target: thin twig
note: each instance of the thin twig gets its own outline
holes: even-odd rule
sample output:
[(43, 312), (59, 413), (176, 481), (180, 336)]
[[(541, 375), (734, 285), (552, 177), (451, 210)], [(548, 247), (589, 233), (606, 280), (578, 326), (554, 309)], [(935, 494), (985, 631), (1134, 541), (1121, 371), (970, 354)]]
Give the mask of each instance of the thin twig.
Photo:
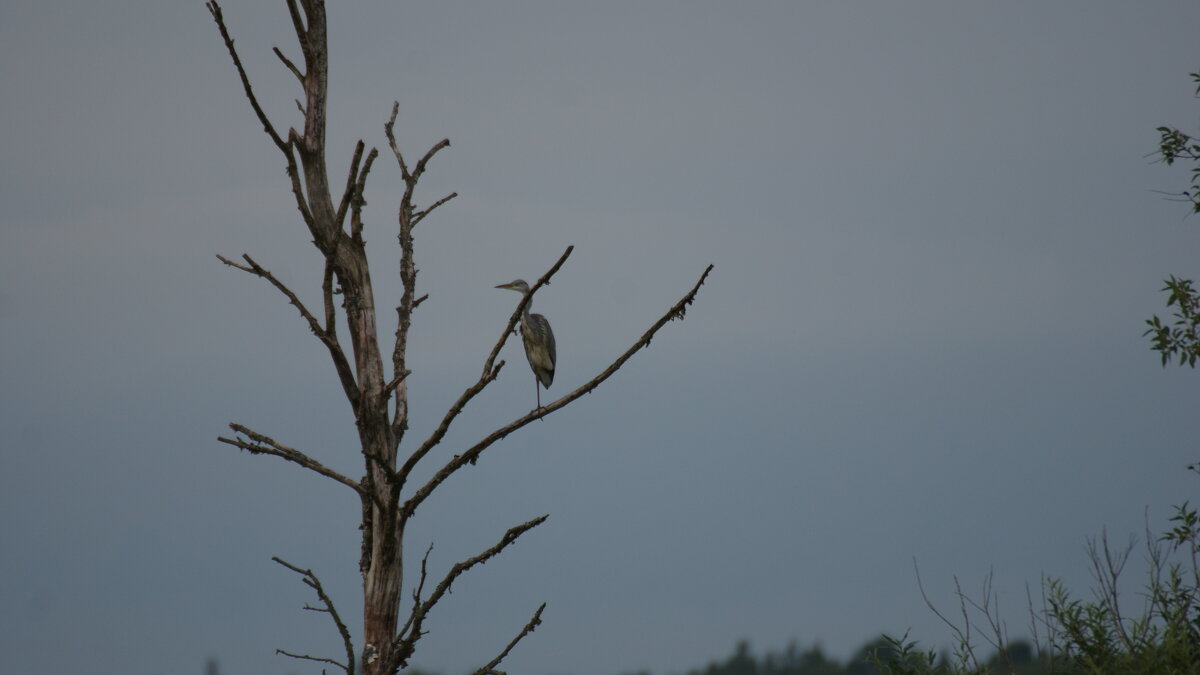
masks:
[[(953, 631), (957, 638), (961, 649), (966, 651), (959, 651), (963, 658), (974, 658), (970, 645), (970, 623), (968, 619), (965, 628), (966, 632), (940, 612), (928, 597), (922, 583), (915, 556), (913, 559), (914, 569), (920, 594), (928, 609)], [(963, 597), (956, 577), (955, 584), (961, 601)]]
[(303, 85), (304, 80), (304, 76), (295, 65), (292, 61), (288, 59), (278, 47), (273, 47), (273, 51), (282, 62)]
[[(246, 71), (234, 46), (234, 42), (225, 24), (221, 7), (215, 0), (211, 0), (205, 4), (216, 23), (240, 78), (246, 96), (255, 114), (272, 141), (285, 156), (287, 163), (287, 171), (298, 207), (307, 225), (312, 229), (314, 222), (313, 217), (304, 196), (304, 192), (299, 180), (299, 170), (292, 150), (294, 146), (291, 130), (286, 141), (280, 136), (260, 105), (254, 93)], [(293, 0), (289, 0), (289, 7), (294, 5)], [(294, 21), (299, 21), (298, 16), (294, 16)], [(302, 27), (297, 26), (298, 35)], [(303, 35), (300, 42), (305, 43)]]
[(361, 245), (363, 243), (362, 236), (363, 225), (362, 214), (362, 207), (367, 204), (363, 197), (365, 190), (365, 183), (374, 162), (378, 155), (377, 149), (373, 147), (368, 154), (358, 178), (351, 200), (351, 237)]
[(424, 156), (420, 159), (414, 169), (410, 178), (415, 182), (425, 171), (427, 163), (441, 150), (451, 145), (449, 139), (442, 139), (428, 150)]
[(449, 592), (454, 581), (462, 574), (477, 565), (485, 562), (495, 556), (518, 539), (521, 535), (544, 522), (549, 516), (544, 515), (508, 529), (497, 544), (477, 555), (455, 564), (426, 600), (415, 607), (409, 621), (405, 625), (408, 632), (397, 635), (394, 645), (393, 657), (397, 667), (407, 667), (407, 659), (414, 653), (416, 643), (424, 633), (421, 629), (424, 621), (430, 611), (445, 594)]
[(507, 656), (520, 640), (535, 630), (537, 626), (541, 624), (541, 615), (547, 604), (543, 602), (536, 611), (531, 619), (524, 627), (520, 633), (507, 645), (505, 649), (490, 662), (486, 665), (473, 672), (472, 675), (506, 675), (505, 671), (499, 671), (495, 669)]
[[(967, 603), (984, 617), (988, 624), (994, 639), (981, 629), (980, 633), (985, 641), (989, 643), (997, 652), (997, 656), (1007, 662), (1010, 660), (1007, 649), (1008, 644), (1006, 626), (1004, 622), (1000, 620), (999, 603), (998, 597), (993, 590), (992, 585), (994, 577), (994, 570), (990, 569), (983, 580), (981, 594), (982, 601), (977, 601), (969, 597), (962, 596), (961, 600)], [(996, 606), (993, 611), (993, 602)]]
[(414, 214), (412, 218), (413, 227), (420, 222), (434, 210), (458, 196), (458, 192), (453, 192), (437, 201), (427, 208)]
[(356, 144), (342, 197), (335, 216), (335, 226), (340, 229), (344, 222), (345, 216), (352, 200), (356, 194), (355, 189), (357, 185), (359, 168), (360, 163), (365, 146), (361, 138)]
[(421, 605), (421, 597), (427, 576), (427, 567), (428, 559), (433, 547), (432, 541), (424, 555), (421, 562), (419, 581), (413, 592), (413, 608), (403, 627), (398, 631), (397, 635), (404, 635), (407, 631), (418, 614), (418, 610)]
[(296, 0), (287, 0), (287, 4), (294, 29), (306, 59), (309, 58), (311, 46), (307, 37), (307, 31), (299, 9), (296, 4)]
[(233, 61), (243, 85), (244, 92), (259, 120), (263, 125), (265, 131), (280, 150), (286, 154), (290, 154), (287, 145), (277, 132), (258, 102), (229, 32), (223, 19), (223, 12), (220, 6), (215, 0), (211, 0), (205, 4), (216, 23)]
[(277, 557), (272, 557), (273, 561), (301, 575), (305, 584), (313, 588), (325, 609), (316, 608), (306, 605), (305, 608), (330, 614), (342, 639), (347, 658), (346, 665), (331, 659), (292, 654), (281, 650), (275, 651), (293, 658), (323, 662), (339, 666), (345, 671), (346, 675), (354, 675), (354, 652), (353, 643), (348, 629), (338, 613), (331, 599), (325, 591), (320, 581), (311, 569), (302, 569)]
[(405, 481), (417, 464), (432, 448), (438, 444), (448, 431), (451, 424), (467, 403), (485, 387), (496, 379), (501, 371), (505, 362), (501, 361), (490, 373), (480, 379), (465, 390), (447, 412), (439, 426), (429, 438), (416, 450), (409, 457), (397, 472), (399, 480), (393, 484), (392, 499), (397, 499)]
[(309, 326), (311, 331), (326, 347), (329, 352), (345, 393), (356, 412), (359, 404), (359, 391), (353, 372), (336, 336), (332, 304), (331, 270), (327, 269), (323, 287), (325, 318), (326, 323), (324, 328), (293, 291), (276, 278), (271, 272), (260, 265), (247, 254), (242, 255), (247, 264), (243, 265), (219, 255), (215, 256), (225, 264), (267, 280), (289, 299), (290, 304), (296, 307)]
[[(534, 410), (496, 430), (464, 452), (455, 456), (404, 503), (401, 519), (408, 519), (420, 504), (443, 482), (456, 471), (468, 463), (473, 464), (485, 449), (514, 431), (563, 407), (593, 390), (612, 375), (637, 352), (648, 345), (658, 330), (671, 320), (683, 318), (687, 309), (714, 266), (709, 265), (691, 290), (686, 294), (643, 334), (630, 348), (599, 374), (567, 395), (539, 409)], [(510, 320), (507, 331), (512, 331), (514, 320)], [(495, 349), (487, 365), (499, 350)], [(507, 336), (507, 332), (501, 339), (501, 344)], [(528, 301), (529, 294), (522, 301)], [(524, 308), (519, 304), (518, 311)]]
[(250, 441), (240, 438), (234, 438), (218, 437), (218, 441), (229, 444), (254, 454), (266, 454), (282, 458), (348, 486), (362, 494), (362, 486), (357, 482), (327, 467), (299, 451), (279, 443), (273, 439), (250, 429), (240, 424), (230, 422), (229, 427), (238, 434), (248, 437)]
[(395, 141), (394, 132), (394, 126), (398, 113), (398, 101), (394, 101), (388, 122), (385, 125), (385, 133), (389, 141), (389, 145), (401, 169), (403, 179), (407, 181), (408, 177), (410, 176), (407, 165)]
[(322, 657), (314, 657), (309, 655), (295, 654), (282, 649), (276, 649), (275, 653), (299, 660), (305, 660), (332, 664), (341, 668), (348, 673), (351, 672), (346, 665), (333, 659)]

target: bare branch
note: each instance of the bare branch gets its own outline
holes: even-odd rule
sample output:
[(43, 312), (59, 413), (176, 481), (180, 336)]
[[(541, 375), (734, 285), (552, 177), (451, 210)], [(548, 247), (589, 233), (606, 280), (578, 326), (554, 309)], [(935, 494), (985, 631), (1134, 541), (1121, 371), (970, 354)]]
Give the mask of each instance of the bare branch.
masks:
[(372, 148), (369, 153), (361, 171), (358, 176), (358, 180), (351, 201), (351, 237), (361, 245), (363, 224), (362, 217), (362, 207), (367, 204), (363, 197), (365, 189), (365, 183), (374, 162), (378, 155), (377, 148)]
[(413, 372), (410, 370), (406, 370), (393, 378), (392, 380), (387, 383), (384, 389), (384, 396), (390, 395), (391, 392)]
[(279, 149), (286, 155), (291, 155), (288, 146), (279, 135), (272, 124), (263, 111), (253, 91), (249, 80), (224, 21), (221, 6), (214, 0), (205, 4), (216, 23), (236, 68), (243, 85), (244, 92), (259, 120), (263, 125), (264, 129)]
[(404, 635), (407, 631), (418, 614), (418, 610), (421, 605), (421, 597), (427, 576), (427, 565), (428, 559), (433, 547), (432, 541), (422, 559), (420, 572), (419, 581), (413, 592), (413, 608), (408, 619), (402, 628), (398, 631), (398, 635)]
[(232, 438), (218, 437), (219, 441), (242, 449), (254, 454), (264, 454), (276, 456), (292, 462), (350, 487), (361, 494), (363, 489), (359, 483), (325, 466), (301, 452), (281, 444), (266, 436), (237, 423), (230, 423), (229, 427), (237, 433), (248, 437), (250, 441), (240, 438)]
[(424, 210), (414, 213), (412, 220), (412, 225), (414, 226), (422, 220), (434, 210), (439, 207), (458, 196), (458, 192), (453, 192), (439, 200)]
[(978, 663), (971, 645), (971, 623), (966, 611), (965, 595), (961, 590), (957, 577), (954, 578), (956, 592), (960, 600), (960, 607), (964, 620), (964, 626), (961, 628), (939, 611), (928, 597), (923, 587), (915, 556), (913, 559), (914, 569), (920, 594), (927, 607), (944, 623), (952, 630), (962, 651), (961, 657), (972, 661), (976, 670), (978, 669)]
[(412, 304), (412, 309), (414, 310), (423, 302), (428, 299), (429, 295), (425, 294), (420, 297), (415, 299)]
[(299, 310), (301, 316), (308, 322), (311, 332), (327, 347), (344, 390), (353, 408), (357, 411), (359, 403), (359, 391), (353, 372), (336, 336), (332, 302), (331, 271), (327, 265), (326, 276), (323, 288), (326, 324), (324, 328), (299, 299), (297, 295), (281, 282), (268, 270), (264, 268), (246, 254), (242, 256), (248, 265), (242, 265), (219, 255), (215, 256), (225, 264), (255, 275), (267, 280), (288, 298), (289, 302)]
[(304, 660), (327, 663), (337, 666), (348, 673), (352, 672), (345, 665), (332, 659), (321, 657), (314, 657), (309, 655), (295, 654), (282, 649), (276, 649), (275, 653), (299, 660)]
[(297, 203), (297, 207), (307, 225), (311, 228), (314, 222), (299, 179), (299, 171), (295, 156), (292, 151), (295, 146), (293, 141), (294, 131), (290, 129), (286, 142), (279, 134), (261, 107), (254, 93), (247, 75), (224, 21), (222, 9), (216, 0), (205, 3), (216, 23), (240, 78), (246, 96), (265, 131), (279, 149), (285, 156), (287, 163), (287, 171)]
[(429, 149), (410, 173), (406, 163), (395, 139), (394, 130), (395, 121), (398, 114), (398, 101), (394, 101), (392, 110), (388, 121), (385, 125), (385, 132), (389, 141), (389, 145), (401, 169), (403, 179), (409, 187), (409, 193), (426, 169), (427, 163), (441, 150), (450, 146), (450, 141), (446, 139), (441, 140)]
[(405, 162), (396, 142), (394, 134), (394, 126), (398, 113), (398, 101), (394, 101), (392, 110), (388, 121), (385, 125), (385, 133), (388, 139), (390, 147), (397, 161), (402, 173), (402, 178), (407, 182), (410, 177), (407, 165)]
[(301, 575), (305, 584), (313, 588), (325, 609), (311, 607), (306, 605), (305, 608), (330, 614), (342, 639), (347, 658), (346, 665), (331, 659), (292, 654), (281, 650), (276, 650), (276, 652), (293, 658), (323, 662), (339, 666), (345, 671), (346, 675), (354, 675), (354, 653), (353, 644), (348, 630), (337, 611), (331, 599), (325, 591), (320, 581), (310, 569), (302, 569), (277, 557), (272, 557), (273, 561)]
[(320, 324), (299, 299), (297, 295), (275, 277), (272, 273), (261, 266), (247, 254), (243, 254), (243, 258), (248, 264), (243, 265), (228, 259), (218, 253), (217, 258), (227, 265), (266, 279), (286, 296), (291, 304), (297, 308), (301, 315), (309, 324), (311, 331), (324, 342), (325, 332)]
[(427, 163), (441, 150), (451, 145), (449, 139), (443, 139), (430, 148), (427, 152), (418, 162), (411, 176), (411, 180), (415, 182), (425, 171)]
[(295, 65), (292, 61), (288, 59), (278, 47), (273, 47), (273, 51), (282, 62), (303, 85), (304, 80), (304, 76)]
[(536, 611), (531, 619), (524, 627), (520, 633), (507, 645), (505, 649), (490, 662), (486, 665), (473, 672), (472, 675), (507, 675), (504, 671), (495, 670), (496, 668), (507, 656), (520, 640), (535, 630), (537, 626), (541, 624), (541, 615), (547, 605), (543, 602)]
[(356, 144), (344, 192), (335, 216), (335, 225), (340, 229), (343, 225), (346, 213), (352, 200), (356, 195), (355, 189), (357, 185), (359, 165), (365, 147), (361, 138)]
[[(468, 463), (473, 464), (485, 449), (514, 431), (563, 407), (593, 390), (614, 373), (638, 351), (647, 346), (660, 328), (673, 319), (682, 319), (689, 305), (713, 268), (710, 264), (693, 288), (644, 333), (642, 337), (603, 371), (583, 385), (556, 401), (533, 411), (496, 430), (464, 452), (454, 457), (403, 504), (402, 518), (408, 519), (420, 504), (443, 482), (456, 471)], [(515, 319), (513, 319), (506, 330), (511, 331)], [(523, 303), (532, 295), (532, 288)], [(501, 342), (507, 337), (507, 331)], [(499, 349), (493, 351), (493, 357)], [(524, 308), (519, 304), (519, 311)]]
[(398, 500), (400, 492), (407, 478), (420, 460), (435, 446), (439, 443), (448, 431), (451, 424), (467, 403), (485, 387), (497, 378), (506, 362), (502, 361), (493, 368), (491, 373), (482, 378), (465, 390), (446, 413), (440, 425), (428, 439), (415, 451), (411, 454), (397, 473), (399, 480), (393, 483), (391, 497), (393, 501)]
[(309, 57), (311, 46), (307, 38), (307, 29), (305, 25), (299, 9), (296, 4), (295, 0), (287, 0), (287, 5), (296, 35), (306, 59)]
[(1113, 623), (1117, 636), (1126, 649), (1131, 651), (1135, 649), (1134, 642), (1129, 635), (1122, 617), (1119, 603), (1118, 580), (1135, 546), (1135, 538), (1131, 535), (1129, 542), (1122, 550), (1114, 552), (1109, 545), (1106, 529), (1102, 529), (1099, 542), (1094, 538), (1088, 537), (1087, 548), (1092, 567), (1092, 573), (1099, 586), (1096, 595), (1114, 619)]
[(520, 525), (510, 528), (496, 545), (473, 557), (455, 564), (434, 590), (428, 599), (414, 608), (412, 616), (406, 624), (407, 633), (395, 636), (394, 653), (396, 667), (406, 667), (408, 659), (415, 649), (415, 644), (423, 634), (421, 628), (428, 613), (450, 589), (454, 581), (462, 574), (476, 565), (484, 563), (499, 553), (519, 538), (522, 534), (544, 522), (549, 515), (543, 515)]

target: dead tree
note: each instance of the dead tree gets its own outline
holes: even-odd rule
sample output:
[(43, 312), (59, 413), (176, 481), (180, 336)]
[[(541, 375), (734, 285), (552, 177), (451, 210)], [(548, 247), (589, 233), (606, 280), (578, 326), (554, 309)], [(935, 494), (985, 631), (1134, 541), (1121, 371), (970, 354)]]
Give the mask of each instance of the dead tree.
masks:
[[(400, 450), (409, 427), (407, 338), (414, 311), (427, 296), (416, 296), (413, 229), (435, 210), (456, 197), (453, 192), (420, 208), (413, 199), (419, 180), (436, 154), (450, 145), (448, 139), (437, 142), (412, 165), (398, 149), (394, 133), (398, 102), (383, 129), (405, 184), (398, 211), (399, 274), (402, 287), (388, 369), (378, 340), (377, 309), (363, 237), (363, 198), (366, 180), (379, 152), (357, 141), (344, 187), (335, 201), (327, 173), (325, 144), (328, 64), (326, 13), (323, 0), (285, 0), (303, 59), (296, 63), (277, 47), (273, 53), (299, 82), (305, 95), (296, 101), (304, 120), (303, 128), (280, 133), (258, 101), (216, 0), (206, 3), (239, 76), (246, 98), (269, 138), (284, 157), (295, 204), (324, 260), (320, 313), (310, 311), (298, 294), (248, 254), (235, 261), (218, 255), (222, 262), (266, 280), (286, 297), (327, 350), (342, 389), (354, 413), (364, 465), (362, 478), (344, 476), (307, 454), (238, 423), (229, 424), (235, 435), (218, 439), (254, 454), (274, 455), (345, 485), (357, 495), (362, 511), (360, 568), (364, 594), (361, 648), (356, 651), (349, 630), (313, 571), (276, 559), (297, 574), (315, 591), (321, 606), (308, 608), (330, 614), (345, 647), (344, 660), (281, 652), (289, 656), (336, 665), (349, 675), (390, 675), (406, 667), (424, 630), (424, 621), (459, 576), (496, 555), (547, 518), (543, 515), (509, 529), (494, 546), (451, 567), (432, 588), (427, 587), (427, 552), (415, 584), (407, 617), (401, 622), (404, 536), (407, 524), (424, 501), (451, 476), (476, 460), (492, 445), (514, 431), (575, 401), (607, 379), (672, 319), (681, 318), (710, 271), (711, 264), (691, 289), (607, 368), (565, 396), (504, 425), (471, 446), (448, 453), (433, 454), (453, 422), (473, 398), (498, 377), (505, 362), (496, 359), (534, 293), (547, 284), (571, 254), (570, 246), (522, 299), (485, 360), (479, 378), (461, 393), (426, 440), (407, 444), (402, 462)], [(475, 672), (481, 675), (493, 673), (512, 647), (540, 623), (544, 603), (501, 653)], [(421, 484), (408, 482), (416, 466), (426, 458), (443, 466)], [(346, 351), (337, 327), (344, 321), (351, 351)]]

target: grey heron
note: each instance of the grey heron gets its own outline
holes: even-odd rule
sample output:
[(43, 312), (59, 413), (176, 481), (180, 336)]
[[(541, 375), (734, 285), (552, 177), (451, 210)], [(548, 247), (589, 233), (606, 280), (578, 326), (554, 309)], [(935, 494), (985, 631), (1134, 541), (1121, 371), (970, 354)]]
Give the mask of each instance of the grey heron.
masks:
[[(541, 409), (539, 384), (548, 389), (553, 380), (555, 370), (556, 354), (555, 339), (548, 320), (542, 315), (530, 312), (531, 301), (525, 307), (520, 320), (521, 332), (528, 361), (535, 375), (535, 391), (537, 398), (537, 408)], [(527, 295), (530, 286), (521, 278), (509, 283), (498, 285), (494, 288), (513, 290)]]

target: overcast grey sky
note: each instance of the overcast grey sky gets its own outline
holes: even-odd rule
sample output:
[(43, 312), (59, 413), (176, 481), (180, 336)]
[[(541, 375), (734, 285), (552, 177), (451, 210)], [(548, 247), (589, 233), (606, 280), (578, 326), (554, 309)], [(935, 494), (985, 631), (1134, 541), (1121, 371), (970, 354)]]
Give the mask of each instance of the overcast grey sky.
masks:
[[(1192, 96), (1200, 5), (1190, 0), (1156, 3), (1079, 2), (745, 3), (676, 2), (331, 3), (331, 175), (343, 176), (356, 138), (379, 146), (392, 100), (400, 100), (399, 140), (410, 154), (450, 137), (423, 184), (425, 203), (454, 189), (462, 195), (417, 230), (422, 305), (412, 335), (414, 438), (470, 383), (517, 298), (492, 286), (541, 274), (570, 243), (577, 252), (536, 302), (559, 336), (558, 394), (586, 381), (688, 289), (709, 262), (717, 266), (691, 312), (591, 397), (509, 438), (427, 504), (408, 542), (439, 570), (492, 544), (508, 526), (548, 512), (550, 521), (461, 583), (433, 616), (416, 664), (453, 675), (487, 662), (545, 600), (545, 623), (507, 661), (512, 673), (610, 675), (643, 667), (667, 675), (724, 655), (744, 636), (763, 649), (818, 641), (840, 658), (882, 630), (949, 645), (950, 635), (922, 605), (912, 571), (914, 556), (934, 602), (951, 604), (954, 574), (973, 589), (991, 568), (1011, 633), (1025, 633), (1024, 586), (1049, 573), (1086, 592), (1085, 536), (1162, 528), (1173, 504), (1195, 496), (1197, 373), (1161, 366), (1141, 335), (1143, 319), (1162, 309), (1161, 279), (1199, 274), (1200, 225), (1154, 191), (1183, 189), (1188, 174), (1150, 162), (1160, 123), (1197, 130), (1200, 105)], [(273, 288), (220, 265), (213, 255), (249, 253), (312, 300), (319, 288), (319, 260), (295, 212), (278, 155), (255, 121), (203, 2), (6, 3), (0, 10), (0, 596), (0, 651), (4, 672), (195, 673), (214, 655), (226, 674), (319, 672), (272, 654), (275, 648), (336, 654), (336, 640), (297, 578), (269, 561), (273, 554), (318, 571), (358, 633), (357, 506), (343, 488), (269, 458), (248, 457), (214, 441), (230, 420), (245, 423), (356, 475), (353, 421), (320, 346)], [(296, 123), (295, 84), (270, 53), (272, 45), (297, 55), (283, 4), (226, 0), (225, 14), (261, 98), (280, 127)], [(394, 238), (400, 179), (385, 154), (370, 178), (367, 228), (382, 305), (397, 296)], [(531, 390), (519, 346), (509, 344), (505, 376), (473, 403), (443, 453), (528, 410)]]

